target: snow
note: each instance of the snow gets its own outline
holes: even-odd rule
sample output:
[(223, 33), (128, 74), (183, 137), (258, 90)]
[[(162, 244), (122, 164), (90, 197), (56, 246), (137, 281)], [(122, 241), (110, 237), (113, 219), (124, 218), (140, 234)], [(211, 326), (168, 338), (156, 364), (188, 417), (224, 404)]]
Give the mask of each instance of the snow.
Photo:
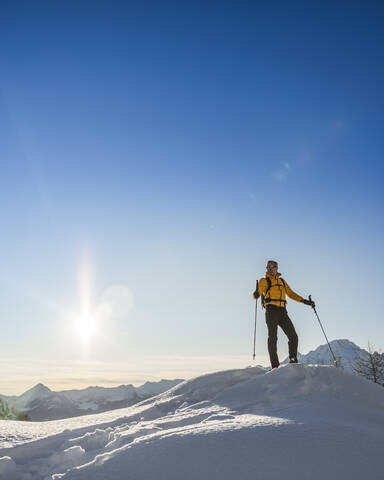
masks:
[(136, 389), (137, 394), (142, 398), (149, 396), (157, 395), (171, 388), (181, 382), (182, 380), (178, 379), (174, 380), (169, 380), (163, 379), (158, 382), (150, 382), (148, 381)]
[(384, 479), (384, 463), (382, 452), (384, 441), (384, 389), (376, 384), (332, 366), (289, 364), (269, 372), (257, 367), (213, 373), (183, 382), (168, 391), (130, 407), (100, 414), (48, 422), (26, 422), (0, 421), (0, 478), (5, 480), (181, 480), (227, 480), (253, 478), (263, 480), (293, 479), (330, 480), (343, 479), (360, 480), (365, 477), (375, 480)]
[(0, 458), (0, 476), (5, 479), (7, 475), (9, 476), (13, 476), (15, 475), (17, 471), (17, 467), (15, 463), (12, 458), (8, 456), (5, 456)]
[(96, 400), (100, 402), (128, 400), (134, 398), (136, 394), (135, 388), (131, 385), (123, 385), (114, 388), (96, 387), (89, 387), (83, 390), (70, 390), (61, 392), (62, 395), (75, 402), (79, 402), (80, 403), (88, 401)]
[[(335, 339), (330, 342), (330, 346), (340, 367), (349, 372), (354, 372), (354, 366), (357, 358), (368, 358), (368, 353), (366, 350), (362, 349), (354, 343), (347, 339)], [(298, 354), (299, 363), (323, 365), (333, 365), (333, 359), (328, 344), (324, 344), (305, 354)], [(283, 363), (288, 363), (289, 358), (286, 358)]]
[(53, 393), (49, 388), (40, 383), (39, 383), (19, 396), (13, 404), (17, 408), (25, 411), (29, 410), (31, 404), (46, 398), (50, 397)]
[(28, 412), (29, 417), (35, 421), (56, 420), (91, 413), (96, 413), (129, 406), (149, 397), (163, 392), (183, 381), (179, 379), (173, 380), (163, 380), (156, 382), (147, 382), (138, 388), (131, 385), (123, 385), (108, 388), (104, 387), (93, 386), (80, 390), (69, 390), (58, 392), (53, 392), (47, 387), (40, 383), (17, 397), (8, 397), (0, 395), (9, 405), (23, 412)]

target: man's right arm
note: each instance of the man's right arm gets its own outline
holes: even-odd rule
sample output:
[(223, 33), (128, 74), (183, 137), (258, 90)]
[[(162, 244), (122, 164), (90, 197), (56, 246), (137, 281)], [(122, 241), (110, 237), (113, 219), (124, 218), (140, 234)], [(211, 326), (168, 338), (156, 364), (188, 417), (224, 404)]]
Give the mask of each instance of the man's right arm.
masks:
[(256, 300), (263, 294), (265, 294), (267, 287), (267, 282), (265, 278), (264, 277), (260, 279), (258, 283), (258, 287), (253, 294), (253, 296)]

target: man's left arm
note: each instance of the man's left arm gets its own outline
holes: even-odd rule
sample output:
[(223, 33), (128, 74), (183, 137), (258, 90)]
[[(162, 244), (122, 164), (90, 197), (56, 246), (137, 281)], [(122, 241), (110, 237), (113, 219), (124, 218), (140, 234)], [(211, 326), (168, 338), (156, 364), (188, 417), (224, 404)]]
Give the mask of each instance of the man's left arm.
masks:
[(285, 280), (285, 289), (288, 296), (289, 297), (294, 300), (298, 302), (303, 302), (303, 297), (302, 297), (293, 291), (289, 286)]
[(310, 306), (315, 307), (315, 303), (311, 300), (307, 300), (302, 297), (293, 291), (285, 281), (286, 291), (287, 295), (292, 299), (298, 302), (300, 302)]

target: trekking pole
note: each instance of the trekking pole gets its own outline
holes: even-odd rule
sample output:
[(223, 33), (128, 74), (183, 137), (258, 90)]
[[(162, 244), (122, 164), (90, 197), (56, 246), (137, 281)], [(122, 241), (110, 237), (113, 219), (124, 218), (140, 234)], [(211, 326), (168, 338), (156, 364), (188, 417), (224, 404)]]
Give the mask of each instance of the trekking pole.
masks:
[[(314, 305), (312, 305), (312, 307), (315, 313), (320, 325), (327, 342), (329, 348), (332, 356), (333, 358), (334, 364), (337, 368), (338, 364), (336, 358), (333, 352), (327, 337), (321, 322)], [(309, 300), (312, 301), (311, 295), (309, 295)]]
[[(255, 356), (256, 342), (256, 332), (257, 314), (257, 300), (256, 298), (255, 309), (255, 315), (254, 332), (253, 350), (253, 360), (255, 360)], [(258, 291), (258, 279), (256, 282), (256, 291)]]

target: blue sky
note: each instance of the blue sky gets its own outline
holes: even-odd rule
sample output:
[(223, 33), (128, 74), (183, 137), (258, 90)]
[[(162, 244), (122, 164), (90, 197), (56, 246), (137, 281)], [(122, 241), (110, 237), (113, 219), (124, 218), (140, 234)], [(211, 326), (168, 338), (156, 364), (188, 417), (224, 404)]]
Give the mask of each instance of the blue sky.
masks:
[[(19, 392), (41, 380), (53, 388), (135, 382), (164, 377), (183, 377), (213, 369), (243, 366), (251, 363), (254, 304), (250, 295), (269, 258), (277, 259), (285, 279), (301, 295), (313, 294), (329, 338), (348, 338), (364, 348), (369, 338), (378, 349), (384, 347), (380, 300), (381, 290), (383, 219), (383, 100), (384, 68), (382, 52), (384, 7), (375, 2), (272, 2), (265, 6), (254, 2), (115, 2), (2, 2), (0, 9), (0, 154), (2, 186), (0, 191), (1, 251), (2, 263), (0, 308), (2, 372), (1, 393)], [(305, 352), (325, 341), (311, 310), (291, 301), (289, 311), (299, 334), (299, 350)], [(84, 289), (88, 291), (88, 313), (104, 310), (96, 331), (85, 346), (72, 326), (84, 305)], [(263, 313), (259, 312), (257, 350), (259, 363), (268, 364)], [(286, 355), (285, 338), (280, 334), (280, 356)]]

